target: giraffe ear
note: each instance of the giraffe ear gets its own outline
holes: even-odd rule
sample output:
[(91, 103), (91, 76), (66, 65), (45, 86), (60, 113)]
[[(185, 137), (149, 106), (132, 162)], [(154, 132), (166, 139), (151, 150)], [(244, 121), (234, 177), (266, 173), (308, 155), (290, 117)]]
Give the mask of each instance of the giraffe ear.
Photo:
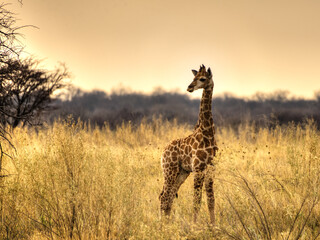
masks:
[(210, 67), (209, 67), (207, 71), (207, 72), (209, 76), (210, 79), (212, 77), (212, 73)]
[(196, 70), (192, 70), (192, 72), (194, 75), (195, 76), (196, 76), (198, 72)]

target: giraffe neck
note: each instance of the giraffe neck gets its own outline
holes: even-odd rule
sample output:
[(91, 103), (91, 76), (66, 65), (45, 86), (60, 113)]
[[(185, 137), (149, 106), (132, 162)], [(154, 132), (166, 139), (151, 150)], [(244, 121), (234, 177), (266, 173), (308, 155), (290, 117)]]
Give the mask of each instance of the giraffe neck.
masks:
[(212, 98), (213, 86), (203, 89), (203, 91), (200, 106), (200, 110), (198, 120), (198, 124), (196, 125), (202, 129), (206, 129), (212, 126), (213, 122), (212, 113)]

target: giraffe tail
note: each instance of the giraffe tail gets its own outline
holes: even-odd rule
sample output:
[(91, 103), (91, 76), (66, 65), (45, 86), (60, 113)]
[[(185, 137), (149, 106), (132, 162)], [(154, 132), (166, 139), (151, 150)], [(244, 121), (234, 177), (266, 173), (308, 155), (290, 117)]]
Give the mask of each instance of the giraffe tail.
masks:
[(161, 200), (161, 196), (163, 195), (164, 191), (163, 189), (159, 196), (159, 200)]
[[(163, 189), (159, 196), (159, 200), (160, 200), (162, 195), (163, 195), (164, 190)], [(178, 198), (178, 193), (176, 193), (176, 198)]]

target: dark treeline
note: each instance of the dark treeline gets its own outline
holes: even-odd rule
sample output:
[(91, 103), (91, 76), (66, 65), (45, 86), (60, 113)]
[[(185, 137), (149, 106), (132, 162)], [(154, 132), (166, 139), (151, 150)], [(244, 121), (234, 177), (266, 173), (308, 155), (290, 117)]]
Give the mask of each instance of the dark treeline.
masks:
[[(158, 91), (148, 95), (146, 94), (119, 91), (109, 94), (105, 92), (97, 90), (89, 92), (85, 92), (78, 89), (68, 96), (68, 100), (63, 100), (59, 99), (55, 103), (56, 110), (49, 115), (50, 122), (59, 117), (64, 119), (71, 114), (75, 119), (79, 118), (84, 121), (89, 121), (100, 126), (107, 122), (112, 129), (123, 122), (130, 122), (134, 125), (140, 123), (142, 119), (150, 120), (154, 117), (161, 117), (165, 120), (171, 120), (175, 119), (181, 123), (187, 123), (192, 125), (197, 122), (200, 100), (198, 99), (192, 99), (186, 94), (170, 92)], [(288, 92), (281, 91), (270, 94), (258, 93), (250, 98), (246, 99), (236, 97), (230, 94), (226, 94), (213, 98), (213, 113), (215, 122), (217, 126), (226, 125), (236, 127), (241, 123), (248, 121), (253, 121), (261, 126), (271, 126), (275, 124), (284, 124), (292, 121), (296, 123), (302, 122), (309, 118), (313, 118), (320, 127), (320, 91), (316, 94), (315, 99), (311, 100), (292, 98), (288, 98)]]

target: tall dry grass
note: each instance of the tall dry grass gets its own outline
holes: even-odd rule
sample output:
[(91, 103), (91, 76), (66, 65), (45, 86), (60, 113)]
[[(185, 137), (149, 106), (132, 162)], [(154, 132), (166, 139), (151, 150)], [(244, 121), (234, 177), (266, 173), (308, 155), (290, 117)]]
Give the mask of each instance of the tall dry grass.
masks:
[(155, 119), (151, 124), (143, 123), (134, 129), (130, 124), (122, 125), (112, 132), (106, 125), (103, 129), (89, 127), (85, 124), (72, 121), (58, 121), (51, 126), (46, 126), (40, 129), (29, 129), (17, 128), (12, 134), (12, 141), (16, 148), (16, 152), (10, 148), (12, 159), (5, 157), (4, 162), (4, 172), (10, 176), (0, 179), (0, 239), (199, 239), (317, 239), (320, 233), (320, 206), (319, 202), (320, 184), (320, 134), (311, 120), (300, 126), (291, 125), (272, 129), (258, 129), (253, 125), (243, 125), (236, 131), (227, 128), (217, 129), (217, 137), (220, 150), (215, 160), (216, 168), (215, 190), (216, 196), (216, 227), (212, 230), (204, 197), (197, 224), (192, 224), (193, 180), (191, 175), (181, 187), (178, 198), (174, 202), (174, 212), (170, 221), (161, 221), (159, 214), (159, 202), (158, 198), (163, 182), (160, 161), (161, 151), (170, 140), (188, 135), (192, 131), (190, 127)]

